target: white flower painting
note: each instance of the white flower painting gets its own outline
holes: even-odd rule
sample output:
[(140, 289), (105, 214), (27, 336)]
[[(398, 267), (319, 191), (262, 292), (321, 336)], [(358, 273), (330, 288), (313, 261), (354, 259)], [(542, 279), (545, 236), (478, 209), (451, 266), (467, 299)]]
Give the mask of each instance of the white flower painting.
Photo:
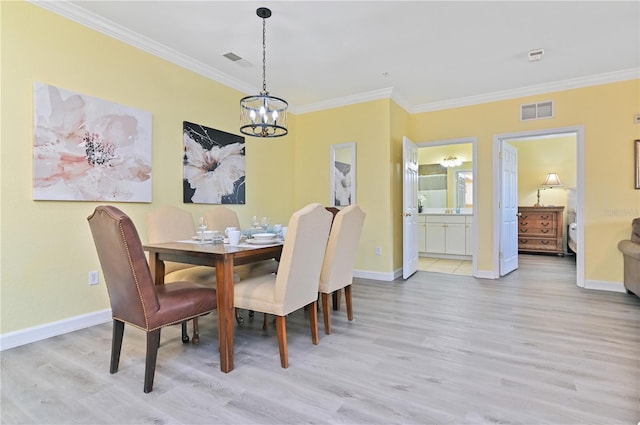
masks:
[(151, 113), (41, 83), (34, 83), (34, 172), (33, 197), (37, 200), (151, 202), (152, 194), (151, 165)]
[(352, 191), (352, 185), (351, 168), (350, 164), (347, 164), (339, 162), (334, 162), (334, 206), (346, 206), (351, 205), (352, 201), (351, 197)]
[(183, 199), (184, 203), (221, 204), (245, 204), (245, 144), (244, 137), (224, 132), (184, 121), (183, 126), (184, 158)]

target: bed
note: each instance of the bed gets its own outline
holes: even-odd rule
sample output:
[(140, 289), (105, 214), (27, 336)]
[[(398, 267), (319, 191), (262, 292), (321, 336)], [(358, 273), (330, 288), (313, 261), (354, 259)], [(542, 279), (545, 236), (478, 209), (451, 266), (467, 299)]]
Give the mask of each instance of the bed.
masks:
[(568, 228), (568, 232), (567, 241), (569, 248), (573, 253), (577, 253), (577, 223), (573, 222), (569, 224)]

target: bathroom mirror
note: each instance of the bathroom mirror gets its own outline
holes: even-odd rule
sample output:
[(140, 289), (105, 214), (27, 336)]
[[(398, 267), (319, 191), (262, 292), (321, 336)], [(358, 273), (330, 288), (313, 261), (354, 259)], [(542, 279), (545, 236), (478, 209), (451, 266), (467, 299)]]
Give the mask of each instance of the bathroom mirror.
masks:
[(330, 186), (331, 190), (330, 197), (330, 205), (337, 207), (355, 204), (356, 200), (356, 142), (347, 142), (349, 143), (335, 144), (331, 146), (330, 165), (330, 173), (331, 179)]
[(425, 213), (440, 213), (446, 210), (460, 211), (466, 213), (471, 213), (473, 206), (473, 143), (455, 143), (432, 146), (419, 146), (419, 185), (418, 190), (419, 208)]

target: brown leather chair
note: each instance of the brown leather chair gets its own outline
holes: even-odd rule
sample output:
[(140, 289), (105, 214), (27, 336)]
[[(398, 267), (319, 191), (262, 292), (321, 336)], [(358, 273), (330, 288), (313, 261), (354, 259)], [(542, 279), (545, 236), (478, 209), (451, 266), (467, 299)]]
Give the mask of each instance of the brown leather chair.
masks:
[(166, 285), (155, 286), (150, 271), (137, 230), (129, 217), (115, 206), (98, 206), (88, 219), (109, 295), (113, 320), (113, 330), (110, 373), (117, 373), (125, 323), (129, 324), (146, 332), (147, 338), (144, 392), (148, 394), (152, 389), (161, 328), (168, 325), (178, 324), (213, 311), (217, 306), (215, 289), (204, 287), (191, 282), (176, 282)]

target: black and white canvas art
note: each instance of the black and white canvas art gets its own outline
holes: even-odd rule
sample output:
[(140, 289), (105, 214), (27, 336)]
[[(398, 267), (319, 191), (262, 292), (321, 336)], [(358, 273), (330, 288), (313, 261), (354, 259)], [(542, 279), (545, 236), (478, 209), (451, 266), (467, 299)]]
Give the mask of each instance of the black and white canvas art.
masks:
[(244, 137), (184, 121), (183, 126), (184, 156), (183, 197), (183, 203), (216, 204), (245, 204), (245, 142)]

